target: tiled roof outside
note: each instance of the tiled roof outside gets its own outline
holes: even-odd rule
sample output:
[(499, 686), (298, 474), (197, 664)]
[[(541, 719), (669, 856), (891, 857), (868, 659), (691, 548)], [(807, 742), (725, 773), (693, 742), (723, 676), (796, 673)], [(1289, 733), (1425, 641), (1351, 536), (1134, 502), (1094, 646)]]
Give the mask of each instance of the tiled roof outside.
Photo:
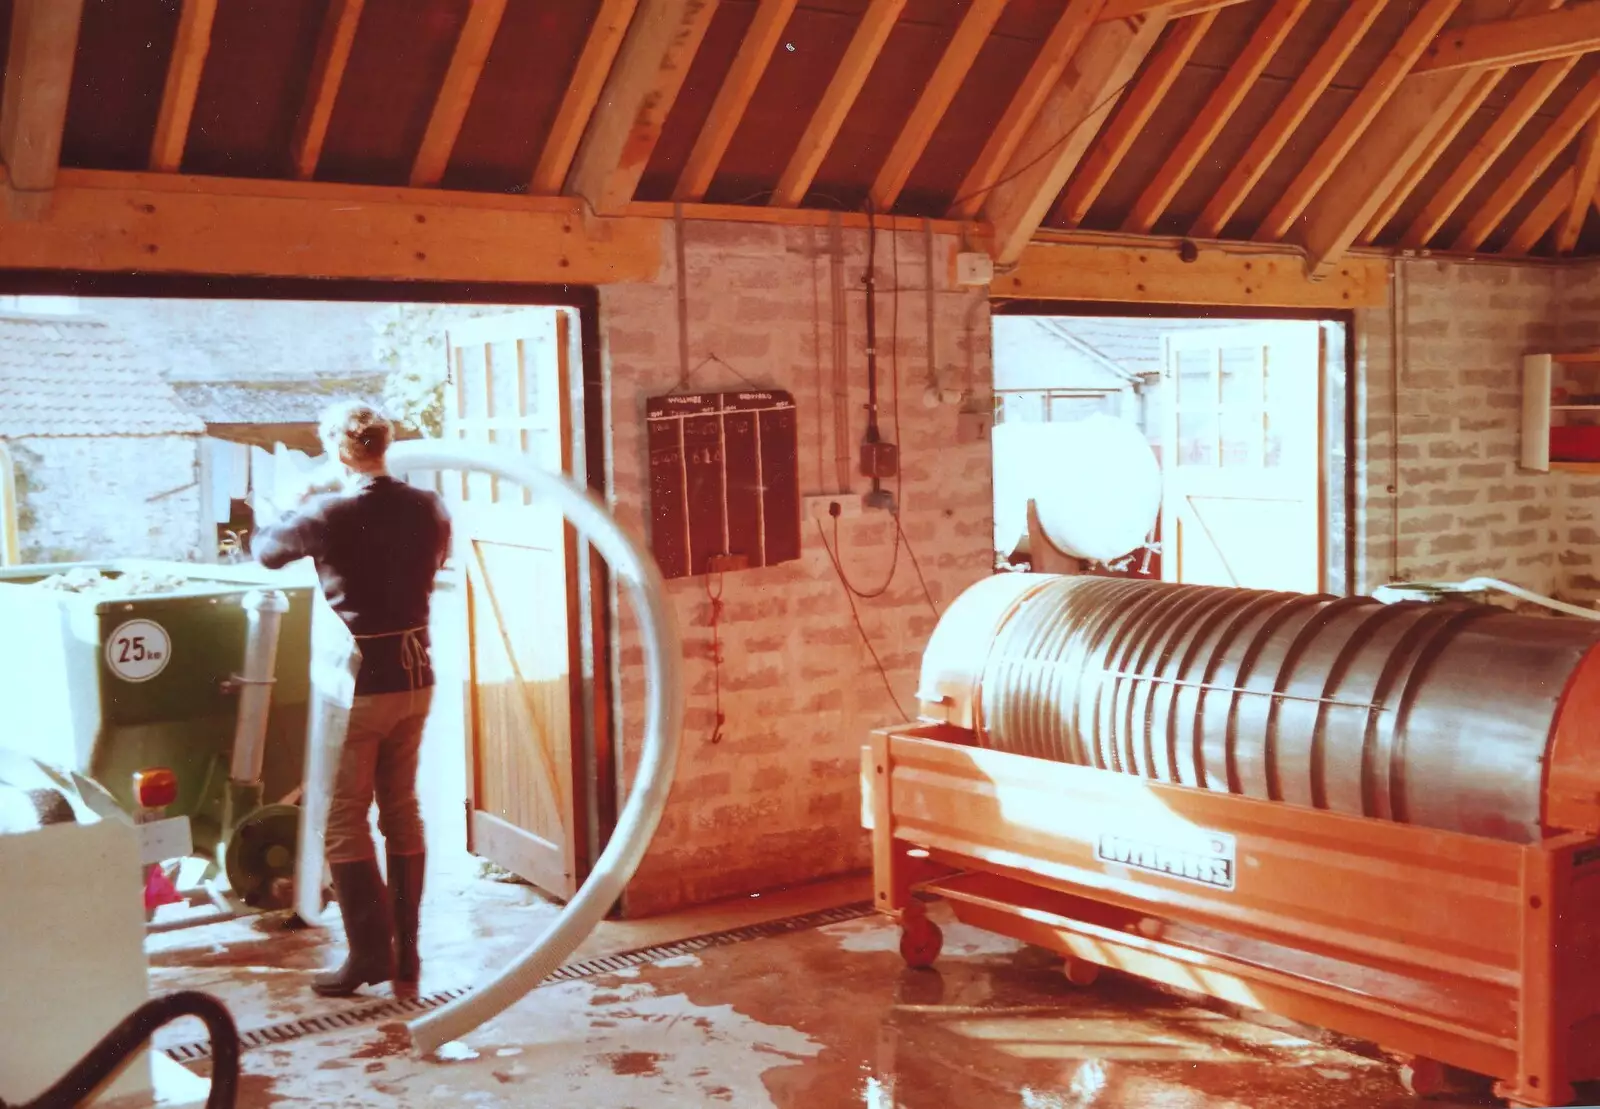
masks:
[(0, 316), (0, 437), (149, 436), (204, 433), (201, 419), (185, 409), (154, 367), (111, 327), (88, 318)]
[(234, 424), (282, 425), (316, 423), (327, 406), (337, 400), (361, 401), (381, 407), (385, 378), (380, 374), (344, 378), (274, 379), (251, 383), (235, 382), (173, 382), (173, 388), (182, 404), (209, 425)]

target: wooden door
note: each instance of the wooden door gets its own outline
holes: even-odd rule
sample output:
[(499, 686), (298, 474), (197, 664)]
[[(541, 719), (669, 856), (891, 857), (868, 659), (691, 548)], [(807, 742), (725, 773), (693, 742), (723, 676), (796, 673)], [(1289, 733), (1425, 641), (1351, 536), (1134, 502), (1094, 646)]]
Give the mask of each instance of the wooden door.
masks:
[[(448, 475), (442, 487), (455, 519), (456, 558), (464, 574), (469, 664), (466, 694), (468, 849), (511, 871), (558, 899), (572, 896), (579, 883), (579, 751), (574, 724), (581, 719), (581, 684), (572, 677), (577, 657), (576, 536), (555, 507), (534, 502), (528, 491), (482, 473)], [(571, 373), (577, 364), (578, 320), (569, 309), (539, 309), (464, 322), (447, 333), (450, 374), (444, 437), (520, 453), (538, 466), (574, 472)]]
[(1162, 533), (1164, 540), (1163, 577), (1169, 581), (1303, 592), (1321, 592), (1325, 576), (1321, 447), (1321, 402), (1326, 348), (1320, 323), (1273, 322), (1172, 334), (1165, 338)]

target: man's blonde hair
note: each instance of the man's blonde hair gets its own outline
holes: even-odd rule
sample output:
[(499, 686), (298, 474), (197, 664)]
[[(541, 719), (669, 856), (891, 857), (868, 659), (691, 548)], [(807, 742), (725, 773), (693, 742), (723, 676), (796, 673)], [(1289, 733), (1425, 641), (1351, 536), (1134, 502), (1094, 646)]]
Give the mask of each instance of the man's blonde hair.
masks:
[(324, 413), (319, 426), (320, 437), (326, 449), (336, 458), (346, 458), (355, 462), (376, 462), (383, 458), (393, 438), (393, 425), (383, 414), (370, 405), (360, 402), (343, 402), (332, 406)]

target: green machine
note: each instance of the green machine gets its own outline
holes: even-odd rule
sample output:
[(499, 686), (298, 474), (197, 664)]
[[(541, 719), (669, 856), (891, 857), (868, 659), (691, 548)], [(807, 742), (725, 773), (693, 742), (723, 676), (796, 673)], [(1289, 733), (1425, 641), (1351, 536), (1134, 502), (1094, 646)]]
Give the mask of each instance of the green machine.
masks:
[[(201, 879), (219, 907), (288, 908), (295, 862), (310, 694), (310, 622), (316, 580), (309, 573), (267, 570), (254, 566), (120, 560), (111, 562), (21, 566), (0, 572), (0, 746), (83, 775), (101, 786), (136, 820), (152, 814), (188, 817), (193, 856), (207, 861)], [(215, 895), (219, 871), (227, 876), (228, 898)]]

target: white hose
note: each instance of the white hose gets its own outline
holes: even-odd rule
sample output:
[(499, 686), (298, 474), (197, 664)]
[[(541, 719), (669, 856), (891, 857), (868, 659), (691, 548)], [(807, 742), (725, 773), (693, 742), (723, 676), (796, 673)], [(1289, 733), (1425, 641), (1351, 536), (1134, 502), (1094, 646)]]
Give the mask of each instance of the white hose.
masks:
[(680, 743), (683, 697), (679, 675), (680, 641), (656, 564), (615, 522), (601, 504), (568, 478), (533, 467), (516, 455), (433, 441), (398, 443), (388, 454), (392, 470), (407, 473), (448, 469), (481, 471), (524, 486), (536, 496), (548, 498), (604, 558), (611, 572), (625, 586), (642, 633), (647, 698), (642, 753), (635, 781), (609, 842), (590, 875), (553, 925), (505, 970), (452, 1003), (407, 1025), (415, 1053), (424, 1056), (463, 1036), (510, 1007), (557, 969), (605, 916), (635, 872), (659, 824), (674, 777)]
[(1500, 592), (1563, 614), (1593, 620), (1600, 620), (1600, 611), (1559, 601), (1498, 579), (1479, 577), (1457, 582), (1408, 582), (1383, 586), (1374, 591), (1375, 598), (1386, 603), (1401, 600), (1414, 599), (1419, 595), (1434, 595), (1456, 593)]

